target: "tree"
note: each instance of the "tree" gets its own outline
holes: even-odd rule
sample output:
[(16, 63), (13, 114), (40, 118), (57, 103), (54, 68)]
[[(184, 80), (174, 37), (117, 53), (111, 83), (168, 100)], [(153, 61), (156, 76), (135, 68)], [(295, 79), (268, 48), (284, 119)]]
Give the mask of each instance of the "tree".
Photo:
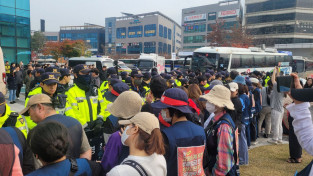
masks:
[(230, 40), (230, 44), (232, 47), (247, 48), (253, 46), (253, 37), (247, 33), (247, 32), (246, 28), (245, 28), (240, 25), (235, 24), (231, 29), (229, 33)]
[(229, 46), (227, 39), (227, 33), (225, 29), (224, 28), (224, 21), (222, 20), (216, 20), (216, 23), (209, 26), (213, 29), (212, 30), (207, 36), (207, 40), (210, 42), (210, 46)]
[(38, 31), (34, 32), (33, 36), (31, 36), (31, 45), (32, 51), (34, 51), (36, 53), (40, 53), (43, 48), (45, 44), (46, 39), (43, 33)]
[(57, 60), (58, 58), (63, 57), (68, 57), (66, 58), (85, 56), (91, 56), (91, 53), (88, 49), (91, 47), (82, 40), (78, 40), (74, 41), (70, 40), (65, 40), (61, 42), (47, 42), (44, 47), (43, 54), (45, 55), (49, 55), (53, 56), (53, 58)]

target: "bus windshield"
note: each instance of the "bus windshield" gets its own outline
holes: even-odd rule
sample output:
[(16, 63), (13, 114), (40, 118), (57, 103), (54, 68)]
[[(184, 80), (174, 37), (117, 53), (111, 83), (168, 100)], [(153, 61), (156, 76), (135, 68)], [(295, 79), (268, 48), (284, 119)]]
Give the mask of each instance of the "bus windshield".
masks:
[(293, 72), (294, 72), (297, 71), (295, 72), (301, 73), (305, 71), (305, 65), (304, 60), (294, 60), (293, 63), (294, 61), (293, 66)]
[(145, 60), (140, 60), (138, 66), (140, 68), (152, 68), (153, 66), (153, 61)]
[(212, 69), (215, 68), (216, 68), (217, 58), (217, 54), (213, 53), (194, 53), (192, 61), (192, 67), (197, 67), (202, 69), (205, 70), (208, 68)]

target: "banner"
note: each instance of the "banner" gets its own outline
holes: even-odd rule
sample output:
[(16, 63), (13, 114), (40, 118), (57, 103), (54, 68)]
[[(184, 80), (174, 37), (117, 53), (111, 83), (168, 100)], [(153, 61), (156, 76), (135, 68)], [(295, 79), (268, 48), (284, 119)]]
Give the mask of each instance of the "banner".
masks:
[(184, 22), (191, 21), (206, 20), (206, 14), (200, 14), (196, 15), (188, 16), (184, 17), (184, 21), (186, 21)]
[(181, 176), (204, 176), (203, 161), (203, 155), (205, 147), (204, 144), (203, 146), (183, 147), (178, 147), (177, 150), (177, 156), (178, 163), (177, 161), (178, 167), (178, 175)]
[(218, 17), (221, 18), (226, 17), (235, 16), (239, 15), (239, 9), (234, 10), (222, 11), (218, 12)]

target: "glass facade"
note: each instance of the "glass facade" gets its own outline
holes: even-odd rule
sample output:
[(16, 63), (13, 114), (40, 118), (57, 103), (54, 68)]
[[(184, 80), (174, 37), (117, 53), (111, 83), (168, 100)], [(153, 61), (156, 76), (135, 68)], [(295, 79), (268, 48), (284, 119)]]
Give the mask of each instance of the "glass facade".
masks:
[[(248, 24), (263, 23), (273, 22), (282, 21), (295, 20), (296, 18), (296, 13), (286, 13), (288, 14), (271, 15), (253, 16), (255, 17), (247, 17), (247, 22)], [(312, 13), (311, 18), (313, 17), (313, 14)]]
[(128, 54), (138, 54), (142, 53), (142, 42), (138, 42), (140, 43), (129, 43), (127, 49)]
[(189, 24), (185, 25), (184, 30), (185, 33), (195, 33), (202, 32), (206, 32), (206, 23), (201, 23), (203, 24), (195, 24), (193, 25)]
[(95, 54), (100, 54), (104, 53), (103, 48), (100, 46), (105, 44), (105, 30), (102, 28), (98, 29), (94, 29), (76, 30), (61, 30), (60, 33), (60, 41), (69, 40), (82, 40), (89, 44), (91, 47), (92, 53)]
[(30, 52), (30, 37), (31, 39), (30, 30), (30, 7), (29, 0), (0, 0), (0, 45), (3, 51), (5, 61), (14, 62), (18, 62), (23, 61), (24, 63), (28, 63), (31, 57)]
[(116, 31), (116, 37), (117, 39), (121, 39), (126, 38), (126, 28), (125, 27), (123, 28), (117, 28)]
[(156, 24), (152, 24), (148, 25), (145, 25), (144, 28), (144, 35), (145, 37), (149, 37), (156, 36)]
[(148, 53), (146, 54), (152, 53), (156, 53), (156, 42), (144, 42), (144, 53)]
[(56, 36), (46, 36), (46, 40), (49, 41), (58, 41), (58, 37)]
[(205, 43), (206, 39), (205, 41), (205, 35), (199, 35), (195, 36), (185, 36), (183, 40), (184, 43)]
[(128, 27), (128, 38), (138, 38), (142, 37), (143, 30), (143, 26), (131, 26), (133, 27)]
[(247, 9), (246, 13), (252, 13), (264, 11), (277, 10), (279, 9), (290, 8), (296, 7), (297, 1), (298, 0), (271, 0), (269, 1), (252, 4), (248, 4), (246, 9)]

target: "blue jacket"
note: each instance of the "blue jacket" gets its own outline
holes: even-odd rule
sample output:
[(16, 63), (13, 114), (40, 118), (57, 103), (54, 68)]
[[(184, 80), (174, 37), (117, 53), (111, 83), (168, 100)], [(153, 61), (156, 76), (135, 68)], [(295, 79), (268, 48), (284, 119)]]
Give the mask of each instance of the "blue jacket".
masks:
[(252, 93), (253, 93), (255, 102), (255, 107), (256, 113), (259, 113), (261, 110), (262, 109), (261, 100), (262, 96), (261, 98), (261, 93), (259, 88), (255, 88), (257, 89), (254, 89)]
[(245, 94), (243, 94), (239, 96), (243, 103), (243, 108), (242, 119), (241, 121), (242, 123), (247, 125), (249, 122), (250, 115), (249, 113), (250, 101), (249, 97)]
[(178, 175), (177, 170), (178, 172), (177, 161), (177, 147), (185, 147), (200, 146), (205, 145), (206, 136), (203, 128), (189, 121), (182, 121), (176, 123), (170, 127), (163, 129), (162, 131), (166, 140), (167, 138), (168, 146), (165, 157), (167, 162), (167, 175), (170, 176)]
[[(68, 158), (66, 160), (53, 164), (45, 166), (27, 175), (28, 176), (50, 176), (65, 175), (69, 175), (71, 167), (71, 164)], [(92, 171), (87, 159), (77, 159), (78, 170), (75, 174), (75, 176), (82, 175), (91, 176), (93, 175), (93, 171)]]

